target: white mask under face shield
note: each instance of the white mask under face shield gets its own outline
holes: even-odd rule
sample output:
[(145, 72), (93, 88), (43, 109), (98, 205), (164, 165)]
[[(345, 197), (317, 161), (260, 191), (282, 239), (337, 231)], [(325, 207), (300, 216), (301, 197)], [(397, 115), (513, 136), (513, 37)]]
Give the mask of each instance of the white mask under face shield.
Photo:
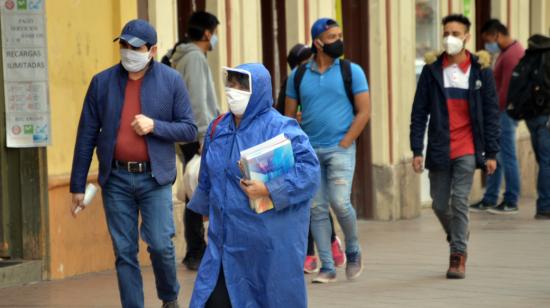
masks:
[(228, 104), (230, 110), (235, 116), (239, 117), (243, 116), (249, 103), (252, 92), (252, 85), (250, 72), (243, 70), (225, 67), (223, 67), (223, 79), (225, 87), (225, 91)]

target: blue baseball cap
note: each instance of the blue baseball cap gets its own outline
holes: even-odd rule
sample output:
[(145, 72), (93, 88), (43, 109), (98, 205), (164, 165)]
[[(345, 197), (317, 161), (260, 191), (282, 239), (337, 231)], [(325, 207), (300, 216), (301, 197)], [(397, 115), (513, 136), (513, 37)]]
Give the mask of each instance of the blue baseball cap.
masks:
[(334, 20), (329, 18), (320, 18), (312, 25), (311, 30), (311, 36), (313, 40), (317, 38), (324, 32), (331, 28), (335, 27), (339, 27), (338, 23)]
[(157, 35), (156, 31), (147, 21), (140, 19), (135, 19), (130, 21), (126, 24), (122, 30), (121, 35), (112, 41), (122, 40), (134, 47), (140, 47), (147, 43), (154, 46), (157, 42)]

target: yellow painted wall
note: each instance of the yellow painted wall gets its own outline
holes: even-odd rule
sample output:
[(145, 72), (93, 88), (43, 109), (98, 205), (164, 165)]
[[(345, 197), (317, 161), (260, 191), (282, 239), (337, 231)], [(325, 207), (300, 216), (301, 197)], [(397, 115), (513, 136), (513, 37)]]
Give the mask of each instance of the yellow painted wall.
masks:
[(369, 53), (370, 60), (369, 85), (369, 89), (371, 101), (371, 116), (370, 123), (371, 127), (372, 149), (377, 149), (372, 151), (372, 160), (373, 164), (378, 165), (389, 164), (389, 128), (388, 119), (389, 115), (388, 108), (388, 81), (386, 76), (387, 70), (387, 56), (388, 54), (386, 28), (386, 12), (385, 1), (381, 0), (369, 1), (369, 44), (370, 48)]
[[(90, 208), (80, 214), (76, 220), (70, 214), (71, 197), (68, 185), (77, 127), (85, 93), (93, 75), (119, 61), (118, 44), (112, 42), (127, 21), (137, 16), (137, 2), (133, 0), (98, 0), (90, 1), (48, 0), (46, 4), (48, 46), (49, 88), (52, 128), (52, 145), (48, 147), (49, 203), (48, 223), (49, 227), (47, 264), (46, 265), (47, 279), (57, 279), (79, 274), (109, 269), (114, 267), (113, 252), (106, 225), (100, 196), (96, 197)], [(146, 265), (148, 262), (142, 245), (140, 258)], [(98, 167), (94, 162), (90, 172), (94, 174)]]
[(541, 34), (550, 35), (550, 1), (542, 0), (531, 0), (530, 15), (531, 13), (530, 23), (530, 27), (531, 33), (539, 33)]
[(393, 133), (393, 163), (398, 163), (410, 157), (411, 153), (409, 143), (410, 114), (412, 109), (412, 103), (416, 88), (416, 79), (414, 63), (416, 58), (415, 9), (415, 0), (400, 0), (398, 6), (395, 2), (392, 8), (392, 64), (392, 87), (393, 91), (392, 102), (393, 106), (392, 111)]
[(286, 20), (287, 40), (287, 52), (293, 46), (298, 43), (306, 43), (305, 31), (304, 12), (304, 5), (303, 0), (286, 0), (285, 5)]
[(171, 49), (178, 39), (177, 14), (177, 0), (149, 0), (148, 6), (149, 22), (154, 26), (157, 31), (158, 39), (158, 60), (160, 60), (165, 53), (170, 49)]
[[(48, 43), (48, 60), (52, 131), (52, 144), (48, 149), (48, 169), (49, 175), (57, 175), (70, 173), (76, 131), (84, 97), (88, 86), (93, 75), (119, 61), (117, 44), (111, 41), (119, 34), (125, 22), (137, 16), (137, 2), (133, 0), (103, 0), (85, 1), (55, 0), (46, 2), (47, 29)], [(91, 169), (96, 169), (95, 164)]]

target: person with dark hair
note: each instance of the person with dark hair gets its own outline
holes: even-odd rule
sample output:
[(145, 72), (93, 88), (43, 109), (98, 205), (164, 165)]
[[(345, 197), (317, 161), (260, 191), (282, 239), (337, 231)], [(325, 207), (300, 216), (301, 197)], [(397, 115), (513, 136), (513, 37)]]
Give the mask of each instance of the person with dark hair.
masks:
[(287, 81), (285, 115), (295, 118), (300, 105), (302, 112), (302, 127), (310, 139), (321, 165), (321, 187), (314, 199), (311, 209), (311, 226), (313, 237), (316, 243), (321, 264), (320, 272), (311, 282), (318, 283), (336, 282), (336, 273), (335, 264), (331, 254), (331, 228), (329, 214), (331, 207), (339, 223), (345, 236), (346, 278), (352, 280), (360, 276), (363, 270), (362, 253), (358, 237), (356, 212), (351, 203), (351, 189), (356, 160), (356, 146), (355, 141), (362, 132), (370, 117), (369, 87), (365, 74), (360, 66), (347, 60), (340, 59), (344, 52), (343, 32), (338, 23), (331, 18), (320, 18), (312, 25), (311, 29), (313, 59), (293, 70)]
[[(481, 27), (480, 32), (485, 43), (485, 47), (492, 44), (497, 43), (498, 45), (498, 36), (499, 34), (509, 38), (508, 46), (509, 44), (516, 41), (511, 39), (508, 28), (497, 19), (490, 19)], [(490, 52), (496, 54), (500, 52), (500, 49), (492, 48), (486, 49)], [(507, 45), (503, 42), (501, 42), (502, 46)]]
[[(308, 61), (311, 58), (312, 52), (310, 47), (303, 44), (298, 43), (291, 48), (288, 54), (287, 59), (287, 63), (292, 71), (296, 66), (297, 66)], [(280, 113), (284, 115), (285, 109), (286, 90), (287, 78), (283, 82), (280, 89), (275, 107)]]
[(443, 228), (446, 233), (450, 248), (450, 263), (446, 274), (447, 278), (464, 278), (469, 230), (468, 200), (476, 167), (485, 168), (488, 174), (493, 174), (496, 168), (496, 156), (499, 150), (499, 135), (498, 106), (493, 75), (489, 68), (482, 67), (477, 58), (464, 48), (471, 36), (469, 32), (470, 21), (462, 15), (451, 15), (443, 18), (443, 45), (445, 50), (434, 63), (425, 65), (420, 75), (411, 113), (410, 142), (413, 155), (412, 167), (417, 174), (423, 171), (424, 157), (424, 136), (428, 125), (428, 141), (425, 164), (429, 172), (432, 207)]
[[(497, 157), (498, 164), (494, 174), (487, 177), (485, 194), (482, 200), (470, 206), (470, 210), (476, 212), (487, 211), (494, 214), (518, 214), (518, 203), (520, 191), (520, 181), (519, 166), (516, 154), (516, 130), (518, 123), (507, 114), (506, 109), (507, 97), (509, 88), (515, 86), (510, 84), (511, 77), (514, 69), (526, 51), (520, 43), (512, 39), (506, 26), (496, 19), (491, 19), (481, 27), (481, 34), (485, 44), (485, 49), (493, 54), (498, 54), (494, 68), (494, 74), (499, 103), (499, 119), (501, 128), (500, 151)], [(502, 202), (497, 205), (503, 175), (506, 187)]]
[[(294, 69), (298, 66), (305, 63), (310, 60), (312, 54), (311, 47), (298, 43), (291, 48), (287, 57), (287, 62), (292, 71)], [(336, 235), (334, 229), (334, 224), (332, 214), (329, 213), (331, 228), (331, 248), (333, 261), (336, 267), (341, 267), (345, 265), (346, 261), (346, 257), (341, 245), (341, 241)], [(319, 271), (317, 259), (315, 252), (314, 241), (310, 227), (308, 235), (308, 245), (306, 258), (304, 264), (304, 272), (308, 274), (314, 273)], [(280, 113), (284, 115), (286, 95), (286, 88), (287, 80), (286, 78), (281, 87), (278, 98), (276, 108)], [(299, 123), (301, 122), (301, 113), (299, 110), (296, 117)]]
[(469, 40), (469, 33), (471, 25), (471, 23), (469, 19), (465, 16), (461, 14), (452, 14), (447, 16), (442, 19), (442, 24), (443, 26), (447, 25), (451, 23), (459, 24), (465, 27), (464, 32), (468, 37)]
[[(187, 27), (186, 43), (182, 43), (176, 47), (170, 59), (172, 65), (182, 76), (189, 93), (194, 118), (198, 128), (198, 137), (194, 142), (179, 145), (179, 156), (184, 166), (192, 159), (194, 155), (199, 154), (206, 130), (210, 122), (218, 116), (219, 111), (212, 74), (207, 62), (206, 53), (214, 48), (218, 41), (216, 33), (219, 22), (215, 15), (203, 11), (197, 11), (190, 16)], [(197, 270), (206, 246), (204, 235), (204, 228), (202, 216), (191, 211), (186, 208), (184, 212), (184, 235), (186, 243), (186, 254), (182, 262), (189, 270)]]
[(143, 281), (138, 260), (139, 236), (147, 244), (156, 282), (157, 295), (163, 302), (162, 308), (178, 308), (177, 298), (180, 286), (177, 280), (175, 253), (172, 239), (175, 233), (173, 216), (172, 185), (176, 177), (175, 152), (174, 143), (195, 140), (198, 131), (193, 122), (192, 113), (188, 95), (180, 75), (174, 70), (153, 60), (157, 53), (157, 32), (146, 20), (135, 19), (125, 25), (120, 36), (115, 39), (119, 41), (121, 62), (93, 76), (85, 98), (78, 129), (71, 175), (70, 190), (73, 195), (73, 211), (83, 207), (84, 193), (90, 165), (95, 147), (99, 162), (99, 182), (101, 186), (106, 220), (115, 253), (115, 261), (121, 304), (124, 308), (144, 307)]

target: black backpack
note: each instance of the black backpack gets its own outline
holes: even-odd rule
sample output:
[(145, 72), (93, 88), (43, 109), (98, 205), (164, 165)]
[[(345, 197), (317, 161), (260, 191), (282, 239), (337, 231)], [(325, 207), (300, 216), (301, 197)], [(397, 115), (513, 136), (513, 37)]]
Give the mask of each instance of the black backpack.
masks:
[(288, 78), (285, 78), (285, 79), (282, 84), (278, 95), (277, 100), (275, 103), (275, 108), (280, 114), (284, 115), (285, 111), (286, 88), (286, 86)]
[[(356, 113), (354, 101), (354, 97), (352, 87), (351, 61), (344, 59), (340, 59), (340, 65), (341, 73), (343, 80), (345, 91), (349, 101), (352, 105), (354, 113)], [(297, 102), (300, 106), (300, 85), (305, 73), (307, 69), (306, 64), (301, 64), (297, 69), (294, 78), (294, 85), (297, 97)]]
[(542, 49), (532, 49), (530, 48), (526, 50), (525, 56), (520, 61), (513, 71), (508, 92), (506, 111), (510, 117), (517, 120), (533, 118), (537, 116), (550, 114), (550, 48)]
[(181, 40), (175, 43), (173, 47), (161, 58), (160, 62), (170, 67), (172, 67), (171, 59), (178, 46), (182, 44), (186, 44), (191, 42), (189, 38), (186, 36)]

